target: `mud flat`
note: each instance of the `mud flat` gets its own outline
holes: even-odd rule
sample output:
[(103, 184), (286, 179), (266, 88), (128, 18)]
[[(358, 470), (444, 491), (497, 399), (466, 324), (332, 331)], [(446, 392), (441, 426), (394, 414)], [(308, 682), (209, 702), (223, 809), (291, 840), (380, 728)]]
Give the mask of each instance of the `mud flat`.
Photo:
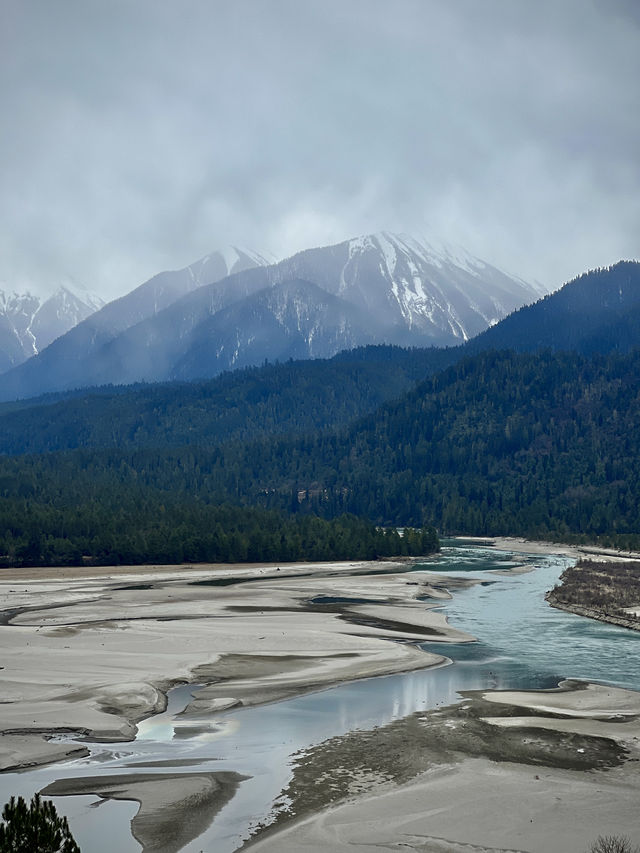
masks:
[(95, 794), (103, 799), (133, 800), (141, 805), (131, 822), (131, 833), (145, 850), (161, 853), (176, 853), (205, 830), (220, 810), (234, 795), (239, 784), (245, 777), (228, 771), (218, 773), (138, 774), (124, 776), (90, 777), (60, 780), (46, 787), (41, 793), (46, 796), (61, 796)]
[(552, 691), (468, 692), (460, 705), (414, 715), (370, 732), (357, 732), (330, 740), (299, 756), (287, 794), (292, 804), (248, 846), (257, 853), (316, 853), (357, 849), (361, 853), (403, 849), (428, 853), (482, 853), (501, 851), (584, 853), (599, 834), (638, 836), (637, 804), (640, 793), (640, 693), (568, 681)]
[(0, 576), (0, 688), (3, 704), (0, 719), (0, 770), (58, 761), (83, 747), (49, 740), (53, 734), (72, 733), (94, 740), (119, 741), (134, 739), (137, 722), (166, 708), (166, 689), (181, 682), (206, 685), (186, 714), (210, 713), (239, 704), (256, 704), (367, 676), (395, 673), (447, 663), (446, 650), (442, 655), (425, 653), (415, 645), (428, 639), (446, 643), (474, 639), (448, 625), (442, 615), (430, 609), (446, 594), (444, 580), (405, 571), (406, 564), (375, 562), (257, 566), (140, 567), (4, 570)]

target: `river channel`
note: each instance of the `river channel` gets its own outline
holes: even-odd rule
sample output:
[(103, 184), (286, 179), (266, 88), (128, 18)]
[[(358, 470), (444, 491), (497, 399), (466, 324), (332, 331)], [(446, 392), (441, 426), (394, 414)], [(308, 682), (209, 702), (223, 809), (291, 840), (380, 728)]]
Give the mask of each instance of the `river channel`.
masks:
[[(183, 849), (187, 853), (214, 850), (218, 853), (233, 853), (248, 836), (256, 823), (267, 819), (279, 794), (290, 780), (292, 755), (330, 737), (382, 725), (421, 710), (458, 701), (460, 689), (534, 689), (554, 687), (566, 677), (604, 682), (640, 690), (640, 634), (549, 608), (543, 594), (555, 584), (561, 571), (573, 561), (565, 556), (513, 554), (481, 546), (447, 543), (436, 561), (408, 567), (409, 571), (429, 571), (479, 579), (481, 583), (459, 591), (441, 607), (451, 624), (473, 634), (479, 641), (467, 644), (424, 644), (423, 648), (452, 657), (452, 665), (356, 682), (260, 707), (234, 710), (212, 716), (209, 729), (192, 735), (176, 716), (198, 687), (180, 687), (172, 691), (166, 712), (141, 723), (136, 741), (118, 744), (92, 744), (90, 757), (21, 773), (3, 774), (0, 778), (0, 795), (22, 794), (27, 797), (58, 778), (154, 771), (153, 762), (176, 762), (171, 772), (233, 770), (249, 777), (205, 833)], [(74, 836), (84, 851), (133, 853), (142, 849), (129, 833), (129, 821), (138, 809), (137, 803), (104, 801), (92, 796), (56, 798), (56, 807), (68, 817)], [(494, 574), (516, 565), (534, 569), (523, 574)]]

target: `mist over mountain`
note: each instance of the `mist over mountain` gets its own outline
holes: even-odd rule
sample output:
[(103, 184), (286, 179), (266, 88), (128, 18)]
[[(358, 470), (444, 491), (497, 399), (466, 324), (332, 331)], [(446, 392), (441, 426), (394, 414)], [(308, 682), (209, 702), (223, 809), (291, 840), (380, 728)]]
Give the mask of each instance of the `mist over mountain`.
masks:
[[(120, 334), (135, 325), (157, 314), (181, 297), (198, 289), (204, 284), (224, 278), (231, 273), (253, 268), (268, 261), (257, 254), (230, 247), (211, 253), (183, 269), (159, 273), (126, 295), (105, 305), (89, 315), (43, 351), (32, 351), (33, 358), (0, 378), (0, 388), (7, 388), (6, 398), (28, 396), (48, 391), (77, 387), (96, 383), (87, 382), (86, 375), (91, 357)], [(99, 374), (101, 361), (98, 357), (93, 371)]]
[[(255, 266), (261, 259), (242, 257), (231, 269), (231, 275), (215, 279), (223, 269), (215, 255), (176, 273), (163, 273), (82, 323), (35, 359), (0, 378), (0, 397), (9, 399), (83, 386), (211, 377), (226, 369), (261, 363), (266, 359), (329, 357), (346, 348), (374, 343), (449, 346), (464, 342), (518, 307), (539, 297), (541, 290), (459, 250), (422, 244), (411, 238), (383, 232), (327, 247), (309, 249), (273, 265)], [(257, 293), (274, 288), (272, 295)]]
[(498, 321), (515, 309), (539, 297), (544, 291), (502, 271), (469, 254), (463, 249), (434, 244), (403, 235), (381, 232), (350, 240), (332, 247), (306, 250), (282, 262), (273, 269), (273, 282), (279, 282), (295, 276), (309, 280), (361, 309), (376, 327), (384, 328), (388, 343), (420, 343), (426, 345), (450, 346), (467, 340)]
[(56, 339), (101, 308), (105, 303), (96, 295), (69, 285), (63, 285), (57, 289), (55, 293), (46, 299), (27, 293), (23, 294), (0, 292), (0, 373), (8, 370), (40, 352)]
[[(175, 348), (174, 376), (183, 381), (142, 386), (104, 386), (73, 393), (73, 399), (33, 398), (0, 406), (0, 453), (40, 452), (74, 447), (147, 446), (208, 443), (269, 433), (304, 432), (340, 426), (408, 390), (410, 385), (456, 363), (493, 348), (525, 351), (574, 349), (585, 355), (640, 348), (640, 262), (620, 262), (612, 267), (585, 273), (553, 294), (519, 310), (464, 345), (447, 348), (405, 348), (379, 345), (342, 351), (330, 361), (315, 358), (317, 352), (350, 334), (350, 340), (379, 332), (362, 326), (358, 309), (307, 281), (287, 281), (259, 291), (209, 315), (194, 328), (184, 327), (191, 344), (181, 361)], [(106, 368), (114, 363), (116, 347), (140, 344), (139, 328), (152, 328), (160, 339), (172, 336), (172, 312), (166, 312), (120, 336), (105, 349)], [(219, 370), (249, 364), (261, 352), (273, 362), (266, 367), (231, 371), (214, 380), (194, 383), (203, 364), (216, 364)], [(263, 270), (251, 270), (214, 288), (221, 304), (229, 295), (227, 286), (250, 288)], [(165, 372), (172, 361), (156, 365)], [(120, 353), (120, 365), (128, 360)], [(160, 318), (167, 324), (158, 328)]]
[(172, 377), (180, 379), (193, 379), (230, 369), (255, 365), (265, 360), (272, 362), (293, 359), (311, 359), (379, 340), (383, 331), (367, 324), (362, 312), (350, 303), (326, 292), (311, 282), (295, 279), (281, 282), (220, 311), (200, 323), (194, 331), (188, 352), (173, 366)]

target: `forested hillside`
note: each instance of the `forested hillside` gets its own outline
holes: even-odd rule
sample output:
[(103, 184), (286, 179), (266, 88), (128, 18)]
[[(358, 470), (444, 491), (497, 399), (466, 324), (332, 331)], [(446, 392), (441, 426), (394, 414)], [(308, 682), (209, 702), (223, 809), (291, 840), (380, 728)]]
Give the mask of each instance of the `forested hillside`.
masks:
[[(478, 343), (451, 350), (367, 347), (326, 360), (264, 365), (199, 383), (140, 386), (125, 390), (103, 388), (93, 394), (10, 404), (0, 407), (0, 517), (0, 556), (6, 563), (288, 559), (384, 556), (436, 547), (432, 524), (442, 532), (480, 535), (507, 534), (605, 542), (640, 548), (640, 454), (640, 351), (606, 353), (621, 328), (629, 330), (628, 345), (634, 343), (639, 263), (624, 263), (588, 274), (488, 331), (483, 338), (501, 345), (518, 339), (523, 348), (547, 348), (534, 354), (494, 351), (469, 354)], [(410, 526), (424, 531), (404, 539), (373, 527)], [(587, 350), (585, 354), (552, 351), (564, 343)]]
[(138, 542), (140, 555), (157, 553), (140, 532), (158, 527), (163, 537), (176, 533), (177, 541), (189, 541), (189, 526), (217, 523), (200, 508), (231, 504), (277, 509), (298, 518), (312, 512), (333, 519), (347, 512), (382, 525), (435, 525), (445, 532), (485, 535), (503, 533), (573, 539), (595, 538), (630, 545), (639, 545), (637, 507), (640, 501), (640, 353), (587, 358), (570, 354), (486, 353), (456, 364), (341, 432), (295, 437), (265, 437), (249, 442), (231, 441), (216, 447), (122, 450), (84, 450), (0, 459), (0, 510), (8, 532), (2, 551), (16, 554), (40, 535), (62, 554), (68, 542), (86, 557), (103, 559), (119, 550), (123, 538)]
[(304, 433), (345, 426), (355, 418), (375, 410), (384, 402), (399, 396), (425, 377), (450, 361), (452, 352), (440, 349), (407, 349), (391, 346), (372, 346), (343, 353), (329, 360), (299, 361), (245, 369), (203, 382), (145, 385), (128, 388), (103, 388), (77, 395), (63, 395), (0, 405), (0, 454), (36, 453), (84, 447), (106, 448), (169, 447), (188, 445), (212, 445), (233, 438), (245, 440), (262, 435)]
[(546, 296), (534, 304), (519, 309), (494, 326), (470, 341), (465, 348), (467, 355), (491, 349), (510, 349), (525, 352), (547, 349), (580, 352), (584, 354), (604, 353), (612, 351), (627, 352), (640, 345), (640, 261), (621, 261), (610, 267), (589, 271), (566, 284), (558, 291)]

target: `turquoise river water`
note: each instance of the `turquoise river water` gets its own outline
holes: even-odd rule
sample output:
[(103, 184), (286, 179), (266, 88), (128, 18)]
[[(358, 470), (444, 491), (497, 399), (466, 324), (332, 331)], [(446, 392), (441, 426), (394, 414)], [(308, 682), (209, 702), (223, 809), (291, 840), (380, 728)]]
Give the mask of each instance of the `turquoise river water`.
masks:
[[(544, 601), (544, 592), (552, 587), (571, 558), (553, 555), (522, 555), (459, 542), (446, 544), (437, 560), (407, 568), (413, 572), (432, 571), (482, 579), (482, 583), (460, 591), (441, 607), (451, 624), (476, 636), (479, 642), (467, 644), (424, 644), (424, 649), (448, 655), (453, 661), (452, 665), (404, 674), (364, 680), (261, 707), (234, 710), (212, 717), (210, 729), (190, 737), (173, 721), (196, 687), (178, 687), (170, 693), (167, 711), (140, 724), (135, 742), (92, 746), (89, 758), (20, 773), (0, 775), (0, 797), (21, 794), (28, 796), (55, 780), (72, 776), (153, 771), (146, 763), (169, 759), (184, 763), (184, 772), (231, 770), (250, 776), (204, 834), (183, 849), (187, 853), (214, 850), (218, 853), (231, 853), (239, 847), (253, 825), (268, 816), (274, 802), (290, 778), (291, 755), (333, 736), (379, 726), (414, 712), (457, 701), (459, 690), (497, 688), (536, 689), (554, 687), (565, 677), (605, 682), (640, 690), (640, 634), (552, 609)], [(74, 836), (83, 850), (99, 853), (116, 850), (129, 853), (142, 849), (129, 832), (129, 821), (138, 809), (137, 803), (104, 801), (92, 796), (56, 798), (57, 808), (68, 816)], [(492, 574), (493, 570), (528, 564), (535, 571), (507, 576)]]

